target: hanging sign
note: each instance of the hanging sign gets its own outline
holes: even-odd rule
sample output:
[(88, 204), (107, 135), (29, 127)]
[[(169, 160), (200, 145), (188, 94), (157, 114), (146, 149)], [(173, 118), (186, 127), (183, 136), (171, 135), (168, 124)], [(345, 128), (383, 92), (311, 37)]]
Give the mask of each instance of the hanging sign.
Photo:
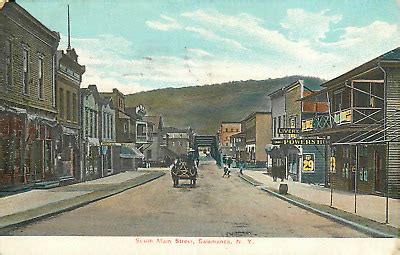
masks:
[(296, 128), (278, 128), (278, 134), (299, 134), (301, 130), (302, 129)]

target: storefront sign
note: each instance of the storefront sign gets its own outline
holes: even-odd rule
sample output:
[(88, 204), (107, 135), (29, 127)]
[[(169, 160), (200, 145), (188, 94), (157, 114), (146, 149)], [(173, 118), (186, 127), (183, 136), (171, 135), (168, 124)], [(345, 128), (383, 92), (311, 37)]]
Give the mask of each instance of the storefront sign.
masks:
[(298, 128), (278, 128), (278, 134), (299, 134), (301, 130)]
[(272, 144), (275, 145), (321, 145), (325, 144), (325, 139), (320, 139), (316, 138), (310, 139), (305, 138), (299, 139), (301, 138), (297, 139), (296, 138), (294, 139), (277, 139), (272, 141)]
[(315, 170), (315, 154), (311, 154), (311, 153), (308, 154), (304, 153), (303, 156), (303, 172), (314, 172)]

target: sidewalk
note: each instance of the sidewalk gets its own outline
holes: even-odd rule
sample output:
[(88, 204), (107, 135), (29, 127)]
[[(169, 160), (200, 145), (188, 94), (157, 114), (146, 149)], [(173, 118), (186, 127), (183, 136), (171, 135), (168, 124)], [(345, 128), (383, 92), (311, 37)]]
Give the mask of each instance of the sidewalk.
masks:
[(147, 169), (144, 171), (130, 171), (94, 180), (61, 187), (44, 190), (34, 190), (5, 197), (0, 198), (0, 232), (5, 232), (8, 228), (21, 225), (51, 216), (60, 213), (74, 209), (99, 200), (116, 194), (163, 176), (165, 173), (159, 171), (155, 171), (151, 169)]
[[(333, 208), (334, 208), (380, 223), (385, 223), (386, 215), (386, 198), (378, 196), (372, 195), (357, 194), (357, 213), (354, 213), (354, 193), (345, 191), (333, 190)], [(288, 187), (288, 194), (301, 199), (327, 207), (330, 207), (330, 189), (324, 187), (285, 180), (284, 183), (287, 183)], [(256, 171), (248, 170), (244, 172), (243, 178), (247, 176), (253, 179), (256, 183), (255, 184), (272, 191), (277, 191), (281, 182), (279, 178), (277, 182), (273, 182), (272, 176), (266, 175), (266, 171)], [(389, 226), (399, 229), (400, 227), (400, 201), (396, 199), (389, 199)]]

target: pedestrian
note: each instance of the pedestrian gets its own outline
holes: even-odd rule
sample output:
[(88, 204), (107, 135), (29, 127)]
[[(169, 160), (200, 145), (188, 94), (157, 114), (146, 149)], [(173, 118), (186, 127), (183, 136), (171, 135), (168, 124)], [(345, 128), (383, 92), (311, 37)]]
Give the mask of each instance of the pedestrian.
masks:
[(197, 158), (196, 161), (196, 166), (199, 167), (199, 158)]
[(231, 166), (231, 165), (233, 161), (231, 157), (228, 157), (227, 160), (228, 167), (230, 170)]
[(245, 162), (242, 160), (240, 160), (239, 165), (239, 171), (240, 175), (243, 175), (243, 170), (245, 166)]
[(230, 171), (227, 165), (224, 165), (224, 169), (223, 167), (224, 171), (222, 178), (226, 177), (224, 176), (230, 177)]

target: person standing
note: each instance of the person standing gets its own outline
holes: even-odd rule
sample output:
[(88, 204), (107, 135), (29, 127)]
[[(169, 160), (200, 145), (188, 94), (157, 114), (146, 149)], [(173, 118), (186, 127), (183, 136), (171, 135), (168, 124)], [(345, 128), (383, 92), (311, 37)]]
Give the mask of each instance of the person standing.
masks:
[(239, 172), (241, 176), (243, 173), (243, 171), (245, 167), (245, 162), (242, 160), (240, 160), (239, 165)]

